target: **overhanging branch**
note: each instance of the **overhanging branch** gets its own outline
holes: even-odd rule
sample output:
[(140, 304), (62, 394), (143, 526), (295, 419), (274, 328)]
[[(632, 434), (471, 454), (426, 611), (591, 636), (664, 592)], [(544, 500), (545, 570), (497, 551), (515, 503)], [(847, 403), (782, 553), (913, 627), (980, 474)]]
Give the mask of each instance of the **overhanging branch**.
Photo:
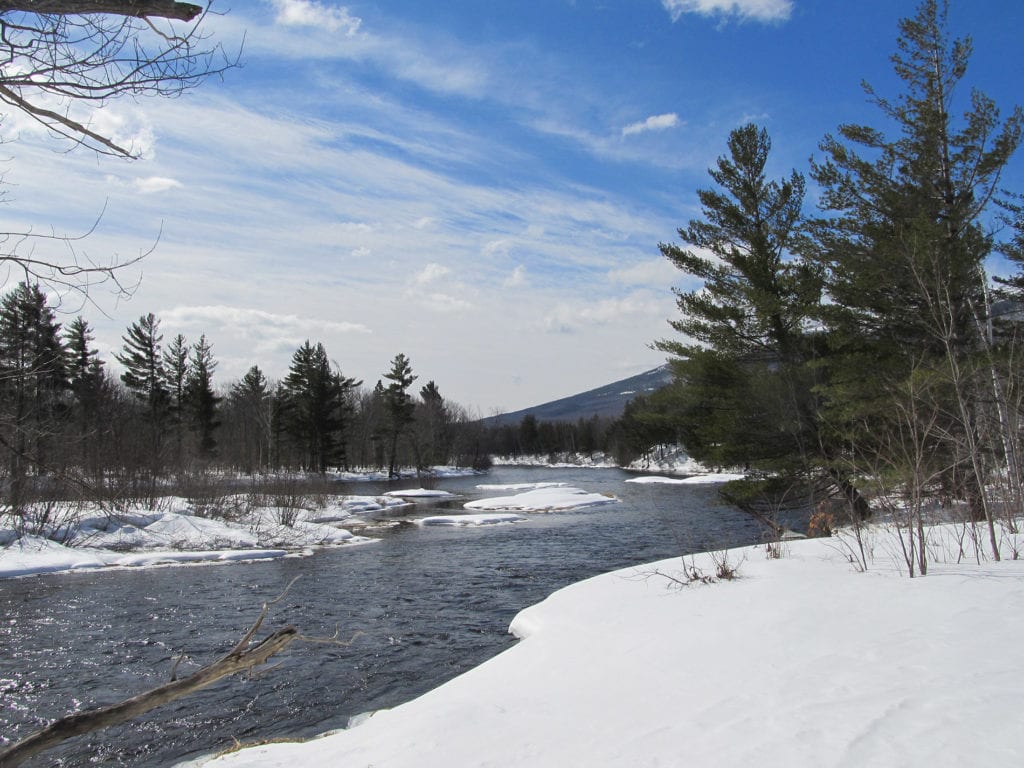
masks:
[(77, 15), (104, 14), (143, 18), (163, 18), (190, 22), (204, 10), (201, 6), (170, 0), (23, 0), (19, 2), (0, 2), (0, 14), (8, 12), (23, 12), (44, 15)]

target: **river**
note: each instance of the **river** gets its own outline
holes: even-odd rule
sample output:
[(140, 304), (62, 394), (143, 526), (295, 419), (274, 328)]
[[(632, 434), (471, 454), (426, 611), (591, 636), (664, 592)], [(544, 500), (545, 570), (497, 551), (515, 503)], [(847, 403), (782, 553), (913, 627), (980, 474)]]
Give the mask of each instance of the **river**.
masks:
[[(353, 715), (402, 703), (486, 660), (515, 642), (506, 630), (515, 613), (563, 586), (604, 571), (696, 551), (756, 543), (762, 531), (749, 517), (720, 501), (714, 486), (629, 484), (627, 472), (609, 469), (535, 469), (498, 467), (486, 475), (442, 480), (437, 487), (461, 495), (457, 501), (425, 503), (390, 514), (391, 519), (435, 514), (471, 499), (505, 494), (477, 489), (476, 485), (557, 481), (617, 497), (621, 502), (574, 512), (534, 515), (520, 524), (455, 529), (402, 524), (373, 533), (380, 542), (317, 552), (314, 556), (234, 565), (174, 567), (52, 575), (0, 581), (0, 734), (12, 740), (71, 710), (110, 704), (167, 681), (180, 654), (179, 678), (229, 651), (256, 617), (263, 602), (278, 596), (295, 576), (300, 577), (266, 620), (265, 631), (291, 623), (307, 636), (354, 638), (349, 646), (295, 643), (272, 669), (253, 679), (231, 678), (119, 727), (73, 740), (33, 762), (40, 766), (163, 766), (252, 740), (307, 736), (343, 727)], [(342, 493), (370, 494), (405, 486), (361, 483), (344, 486)]]

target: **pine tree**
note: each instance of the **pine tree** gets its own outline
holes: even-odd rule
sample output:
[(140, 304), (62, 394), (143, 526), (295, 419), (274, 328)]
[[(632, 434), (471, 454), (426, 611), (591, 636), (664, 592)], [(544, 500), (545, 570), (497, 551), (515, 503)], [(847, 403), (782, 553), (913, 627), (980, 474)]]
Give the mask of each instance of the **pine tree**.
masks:
[(189, 414), (192, 429), (197, 436), (199, 453), (202, 458), (209, 459), (214, 455), (217, 444), (214, 431), (221, 425), (216, 413), (221, 399), (214, 391), (212, 384), (212, 376), (217, 366), (212, 350), (204, 334), (192, 347), (189, 362), (185, 388), (187, 409)]
[(242, 437), (247, 471), (267, 469), (271, 455), (271, 439), (272, 435), (271, 422), (272, 411), (271, 394), (267, 379), (258, 366), (253, 365), (238, 383), (231, 388), (230, 397), (232, 402), (240, 412), (242, 417)]
[(124, 345), (121, 353), (114, 356), (124, 368), (121, 378), (126, 387), (143, 406), (142, 412), (149, 429), (149, 457), (142, 457), (148, 462), (151, 491), (155, 490), (155, 483), (163, 465), (163, 447), (164, 429), (170, 413), (171, 397), (163, 364), (159, 320), (150, 313), (142, 316), (127, 329), (127, 333), (122, 337)]
[(48, 470), (47, 449), (65, 406), (64, 395), (67, 389), (66, 353), (61, 336), (61, 327), (38, 284), (21, 283), (5, 296), (0, 304), (0, 408), (3, 421), (0, 425), (0, 440), (8, 458), (9, 483), (8, 502), (15, 510), (23, 503), (26, 476), (31, 472), (42, 473)]
[(312, 345), (308, 340), (294, 353), (289, 371), (282, 383), (284, 417), (290, 433), (303, 450), (306, 468), (323, 473), (332, 464), (346, 465), (347, 461), (344, 442), (347, 413), (350, 409), (349, 391), (359, 383), (353, 379), (345, 377), (333, 367), (322, 344)]
[(187, 381), (189, 373), (189, 345), (184, 335), (179, 333), (174, 336), (170, 343), (162, 352), (163, 367), (168, 389), (169, 407), (167, 422), (173, 435), (173, 462), (180, 471), (183, 467), (185, 448), (185, 432), (187, 417)]
[(159, 331), (159, 320), (150, 313), (142, 316), (127, 329), (127, 333), (122, 338), (124, 344), (122, 352), (114, 356), (125, 369), (121, 377), (122, 382), (140, 401), (144, 402), (154, 421), (162, 420), (166, 413), (171, 400), (162, 355), (162, 335)]
[(818, 430), (812, 392), (813, 378), (806, 365), (813, 356), (816, 338), (805, 329), (809, 318), (816, 311), (821, 289), (820, 273), (792, 255), (799, 241), (805, 181), (797, 171), (779, 181), (768, 181), (765, 171), (772, 143), (764, 129), (750, 123), (730, 133), (727, 153), (708, 171), (717, 187), (698, 191), (704, 217), (678, 230), (681, 240), (692, 249), (661, 243), (661, 253), (685, 274), (700, 281), (700, 287), (689, 292), (675, 291), (681, 317), (669, 323), (685, 340), (661, 340), (656, 347), (670, 354), (678, 385), (672, 419), (693, 457), (715, 464), (757, 466), (778, 471), (806, 470), (818, 448)]
[(420, 400), (419, 413), (416, 417), (419, 435), (417, 452), (419, 456), (418, 463), (427, 467), (442, 463), (447, 463), (451, 450), (450, 420), (445, 401), (435, 382), (431, 380), (419, 390)]
[(400, 353), (393, 359), (390, 370), (384, 376), (390, 383), (384, 388), (384, 398), (389, 420), (389, 477), (397, 477), (397, 451), (399, 439), (414, 419), (415, 405), (407, 390), (418, 377), (412, 374), (411, 364), (404, 354)]
[(184, 410), (186, 395), (186, 384), (189, 372), (189, 359), (190, 347), (184, 335), (179, 333), (171, 341), (162, 354), (163, 365), (173, 411), (180, 415)]
[(93, 344), (94, 335), (87, 321), (78, 315), (64, 331), (67, 350), (67, 369), (70, 389), (74, 399), (75, 420), (78, 427), (79, 459), (84, 464), (89, 464), (93, 470), (98, 470), (99, 451), (99, 435), (102, 430), (99, 421), (100, 400), (105, 396), (107, 381), (104, 364)]
[(927, 388), (929, 403), (915, 402), (912, 410), (930, 409), (931, 440), (911, 432), (914, 445), (929, 445), (929, 463), (949, 466), (948, 486), (992, 522), (982, 491), (987, 480), (983, 419), (971, 370), (989, 343), (984, 332), (989, 320), (985, 263), (994, 243), (984, 224), (1006, 164), (1020, 143), (1024, 116), (1019, 107), (1004, 121), (993, 101), (978, 91), (971, 91), (969, 106), (961, 113), (956, 90), (966, 73), (972, 47), (970, 39), (950, 40), (946, 1), (924, 0), (913, 18), (901, 20), (893, 64), (904, 90), (893, 99), (882, 97), (867, 84), (864, 89), (887, 121), (898, 129), (894, 136), (866, 125), (843, 125), (820, 144), (826, 158), (813, 164), (812, 176), (822, 189), (821, 206), (829, 215), (812, 225), (813, 244), (805, 253), (824, 271), (829, 301), (821, 310), (833, 348), (829, 358), (828, 414), (838, 433), (863, 456), (874, 456), (908, 425), (894, 423), (893, 393), (923, 391), (912, 383), (926, 375), (934, 383)]

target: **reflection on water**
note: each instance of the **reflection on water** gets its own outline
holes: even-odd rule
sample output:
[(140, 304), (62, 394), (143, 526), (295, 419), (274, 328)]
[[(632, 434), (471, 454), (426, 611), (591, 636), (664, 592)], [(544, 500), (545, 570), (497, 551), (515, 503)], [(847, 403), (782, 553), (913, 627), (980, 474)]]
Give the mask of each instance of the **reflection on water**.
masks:
[[(475, 485), (556, 480), (620, 498), (622, 502), (576, 512), (536, 515), (520, 524), (457, 529), (403, 524), (374, 531), (378, 544), (319, 552), (316, 556), (243, 564), (44, 576), (0, 582), (0, 734), (11, 740), (68, 711), (110, 704), (167, 681), (177, 658), (183, 654), (178, 678), (229, 651), (256, 617), (263, 602), (279, 595), (296, 575), (301, 577), (267, 619), (266, 630), (292, 623), (308, 636), (356, 636), (350, 647), (296, 644), (278, 661), (280, 666), (254, 679), (232, 678), (119, 727), (73, 740), (36, 761), (37, 765), (163, 766), (247, 740), (313, 734), (343, 726), (352, 715), (405, 702), (481, 662), (515, 642), (505, 631), (515, 613), (568, 583), (608, 570), (683, 553), (757, 542), (761, 532), (747, 516), (719, 502), (714, 487), (626, 484), (624, 471), (497, 468), (486, 476), (440, 480), (438, 487), (463, 496), (458, 502), (423, 500), (397, 517), (429, 515), (484, 495)], [(358, 484), (344, 492), (373, 495), (396, 486)]]

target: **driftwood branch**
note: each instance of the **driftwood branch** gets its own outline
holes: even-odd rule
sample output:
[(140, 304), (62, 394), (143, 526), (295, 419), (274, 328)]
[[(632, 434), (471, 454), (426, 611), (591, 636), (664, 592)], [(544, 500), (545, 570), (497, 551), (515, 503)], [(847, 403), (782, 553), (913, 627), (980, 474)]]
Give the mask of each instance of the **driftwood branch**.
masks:
[(124, 722), (165, 704), (204, 688), (225, 677), (257, 668), (301, 637), (295, 627), (287, 626), (273, 633), (255, 645), (249, 645), (266, 617), (270, 606), (282, 599), (294, 583), (294, 579), (281, 595), (263, 605), (260, 615), (236, 646), (227, 654), (215, 662), (180, 680), (175, 680), (117, 704), (60, 718), (45, 728), (17, 742), (0, 753), (0, 768), (14, 768), (30, 758), (56, 746), (67, 739)]
[(170, 0), (22, 0), (18, 2), (0, 2), (0, 14), (15, 11), (45, 15), (72, 15), (105, 14), (144, 18), (149, 17), (191, 21), (204, 10), (198, 5)]

